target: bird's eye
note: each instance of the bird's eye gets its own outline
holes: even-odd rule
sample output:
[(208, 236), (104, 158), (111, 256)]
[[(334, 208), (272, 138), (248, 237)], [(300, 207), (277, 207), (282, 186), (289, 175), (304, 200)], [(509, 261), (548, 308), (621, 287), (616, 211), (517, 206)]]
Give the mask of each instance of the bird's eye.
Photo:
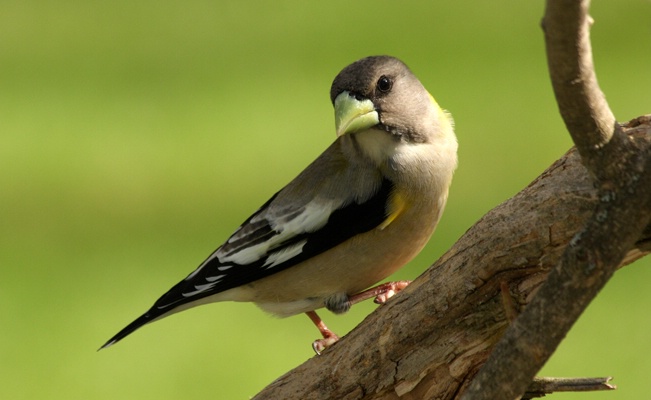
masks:
[(391, 79), (386, 76), (381, 76), (377, 82), (376, 86), (379, 91), (383, 93), (386, 93), (390, 91), (393, 83)]

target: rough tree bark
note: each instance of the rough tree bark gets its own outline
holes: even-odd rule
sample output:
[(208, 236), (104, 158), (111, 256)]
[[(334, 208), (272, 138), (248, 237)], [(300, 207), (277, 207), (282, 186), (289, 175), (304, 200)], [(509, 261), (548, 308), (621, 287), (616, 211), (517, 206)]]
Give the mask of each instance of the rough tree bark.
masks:
[(492, 210), (466, 232), (452, 248), (410, 286), (368, 317), (355, 329), (322, 355), (311, 359), (278, 379), (257, 395), (255, 399), (518, 399), (574, 322), (616, 269), (651, 252), (651, 230), (648, 226), (651, 212), (651, 116), (641, 117), (623, 125), (617, 124), (598, 87), (592, 66), (588, 29), (587, 1), (559, 0), (548, 2), (544, 23), (550, 72), (559, 108), (578, 150), (572, 149), (517, 195)]
[(462, 399), (512, 399), (520, 397), (578, 318), (611, 277), (650, 221), (651, 213), (651, 142), (648, 137), (634, 138), (626, 135), (612, 113), (598, 85), (593, 65), (589, 31), (592, 21), (588, 14), (589, 0), (549, 0), (543, 21), (549, 70), (560, 113), (588, 171), (598, 189), (596, 207), (579, 232), (573, 237), (560, 260), (528, 307), (511, 325), (502, 338)]

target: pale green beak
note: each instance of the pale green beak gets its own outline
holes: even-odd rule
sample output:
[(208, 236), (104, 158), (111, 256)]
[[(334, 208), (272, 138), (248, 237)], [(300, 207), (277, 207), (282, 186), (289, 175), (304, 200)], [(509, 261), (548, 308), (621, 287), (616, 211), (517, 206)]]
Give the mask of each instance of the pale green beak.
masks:
[(372, 103), (369, 99), (358, 100), (352, 95), (348, 91), (344, 91), (336, 97), (334, 102), (335, 112), (336, 133), (338, 137), (343, 135), (360, 131), (379, 124), (379, 116)]

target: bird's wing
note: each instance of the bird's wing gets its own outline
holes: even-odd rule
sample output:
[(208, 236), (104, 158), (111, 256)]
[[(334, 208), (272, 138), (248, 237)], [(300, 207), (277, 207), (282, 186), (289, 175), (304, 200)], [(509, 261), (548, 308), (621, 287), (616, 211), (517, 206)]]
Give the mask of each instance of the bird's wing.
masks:
[[(182, 306), (188, 307), (192, 303), (207, 297), (263, 278), (298, 264), (340, 244), (358, 234), (372, 230), (391, 219), (389, 206), (394, 184), (387, 179), (379, 179), (375, 185), (367, 186), (352, 184), (347, 197), (321, 196), (323, 189), (306, 189), (307, 195), (297, 199), (295, 194), (285, 193), (299, 186), (302, 174), (290, 185), (275, 195), (241, 225), (227, 241), (214, 252), (193, 272), (157, 300), (151, 308), (108, 341), (102, 348), (112, 345), (145, 324), (175, 312)], [(324, 187), (313, 181), (312, 186)], [(368, 182), (368, 176), (359, 178)]]
[(268, 276), (298, 264), (330, 249), (360, 233), (366, 232), (381, 225), (387, 218), (387, 207), (393, 186), (389, 180), (383, 180), (374, 194), (364, 201), (359, 203), (354, 201), (347, 202), (319, 199), (314, 199), (308, 203), (299, 207), (287, 207), (279, 211), (274, 202), (277, 195), (273, 197), (259, 210), (254, 214), (219, 248), (206, 259), (197, 269), (162, 296), (153, 306), (163, 314), (179, 306)]

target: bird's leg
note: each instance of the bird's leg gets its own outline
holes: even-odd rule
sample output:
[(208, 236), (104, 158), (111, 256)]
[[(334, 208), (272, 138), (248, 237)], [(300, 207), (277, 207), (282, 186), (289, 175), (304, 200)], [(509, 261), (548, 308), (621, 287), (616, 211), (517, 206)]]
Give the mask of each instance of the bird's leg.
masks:
[(316, 313), (315, 311), (309, 311), (305, 313), (311, 320), (319, 330), (323, 337), (323, 339), (315, 340), (312, 345), (313, 349), (317, 355), (320, 355), (323, 350), (332, 345), (339, 340), (339, 337), (329, 329), (327, 327), (320, 317)]
[(377, 304), (385, 304), (387, 300), (401, 290), (407, 287), (412, 282), (406, 280), (404, 281), (388, 282), (366, 290), (351, 296), (349, 298), (350, 305), (352, 305), (371, 298), (375, 297), (374, 302)]
[[(396, 281), (394, 282), (388, 282), (366, 290), (351, 296), (348, 299), (348, 307), (360, 302), (374, 297), (375, 304), (384, 304), (391, 297), (401, 290), (407, 287), (412, 281)], [(312, 346), (316, 354), (320, 355), (323, 350), (332, 345), (339, 340), (339, 337), (329, 329), (315, 311), (310, 311), (305, 313), (319, 330), (323, 338), (313, 342)]]

